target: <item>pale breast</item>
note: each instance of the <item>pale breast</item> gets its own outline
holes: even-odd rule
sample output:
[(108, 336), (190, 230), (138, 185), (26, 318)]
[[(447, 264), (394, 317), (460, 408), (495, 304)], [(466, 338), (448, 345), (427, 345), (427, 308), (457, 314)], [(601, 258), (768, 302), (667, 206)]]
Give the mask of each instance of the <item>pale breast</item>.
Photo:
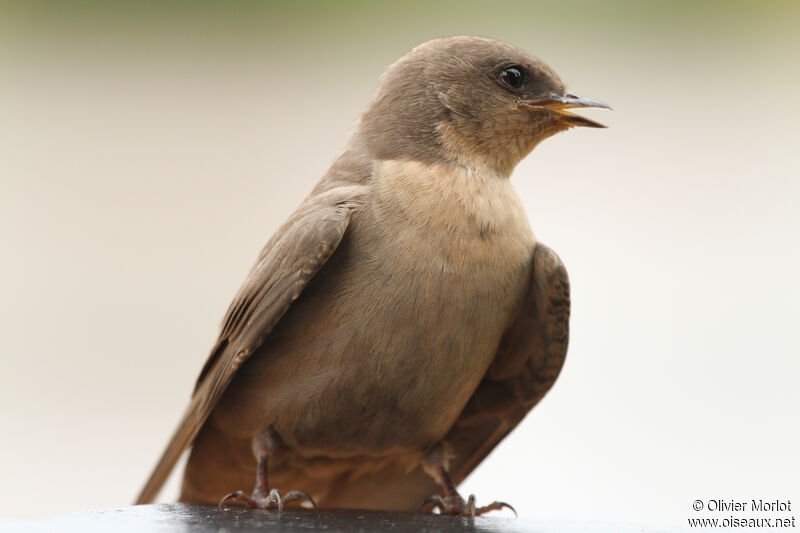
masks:
[(385, 161), (375, 170), (374, 187), (374, 200), (371, 205), (375, 220), (388, 229), (400, 250), (414, 249), (415, 253), (406, 261), (416, 261), (419, 267), (461, 269), (479, 275), (504, 277), (514, 266), (528, 261), (535, 242), (525, 211), (508, 178), (493, 173), (455, 164), (427, 165), (412, 161)]
[[(302, 454), (334, 457), (399, 453), (433, 444), (446, 433), (484, 375), (495, 354), (499, 340), (526, 288), (534, 239), (523, 208), (507, 179), (478, 174), (465, 168), (432, 168), (409, 162), (387, 162), (375, 171), (372, 196), (363, 211), (355, 214), (340, 249), (278, 325), (269, 342), (236, 379), (237, 396), (258, 405), (261, 426), (275, 425), (289, 446)], [(221, 409), (239, 420), (218, 421), (242, 432), (242, 417), (220, 405)]]

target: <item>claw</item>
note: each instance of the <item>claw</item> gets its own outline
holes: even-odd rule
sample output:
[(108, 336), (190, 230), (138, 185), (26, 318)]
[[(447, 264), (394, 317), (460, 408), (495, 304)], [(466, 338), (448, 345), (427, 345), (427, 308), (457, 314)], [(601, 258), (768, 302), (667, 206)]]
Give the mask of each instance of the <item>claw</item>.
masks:
[(294, 501), (301, 500), (310, 502), (313, 508), (317, 508), (316, 503), (310, 495), (304, 492), (296, 490), (290, 490), (283, 498), (278, 490), (274, 488), (270, 489), (268, 481), (268, 464), (269, 454), (275, 446), (273, 432), (271, 429), (256, 436), (253, 440), (253, 449), (257, 456), (257, 471), (255, 487), (251, 496), (245, 495), (243, 491), (239, 490), (229, 493), (220, 502), (218, 507), (221, 511), (225, 503), (229, 501), (243, 503), (249, 507), (268, 510), (277, 507), (278, 513), (283, 511), (284, 506)]
[(474, 495), (470, 495), (466, 502), (456, 493), (446, 497), (437, 495), (433, 495), (429, 497), (417, 508), (417, 512), (421, 512), (426, 505), (432, 505), (431, 512), (438, 509), (441, 514), (458, 515), (473, 518), (480, 516), (491, 511), (500, 510), (504, 508), (508, 508), (518, 517), (517, 511), (510, 504), (496, 501), (488, 505), (480, 507), (476, 507), (476, 500)]
[(501, 502), (495, 501), (488, 505), (479, 508), (474, 510), (475, 515), (479, 516), (488, 512), (496, 510), (502, 510), (503, 508), (507, 508), (511, 510), (515, 515), (515, 517), (518, 517), (518, 514), (514, 507), (509, 504), (505, 502)]
[(417, 512), (419, 512), (427, 505), (432, 504), (432, 511), (438, 508), (442, 513), (446, 507), (445, 501), (441, 496), (437, 495), (432, 495), (427, 498), (421, 503), (417, 509)]
[(230, 499), (234, 499), (238, 497), (238, 495), (242, 493), (242, 491), (236, 491), (229, 493), (221, 499), (218, 505), (218, 510), (221, 511), (223, 510), (223, 504)]
[(247, 496), (244, 492), (240, 490), (229, 493), (221, 500), (218, 507), (221, 512), (225, 504), (230, 501), (234, 503), (242, 503), (248, 507), (252, 508), (271, 509), (277, 508), (278, 512), (282, 512), (285, 506), (291, 502), (301, 500), (310, 502), (313, 508), (317, 509), (316, 503), (310, 495), (304, 492), (296, 490), (289, 491), (286, 495), (282, 497), (277, 489), (271, 489), (266, 496), (254, 493), (253, 497)]
[(508, 503), (495, 501), (486, 506), (476, 508), (476, 500), (474, 495), (470, 495), (466, 501), (458, 492), (445, 464), (446, 449), (442, 443), (434, 448), (423, 461), (423, 468), (443, 490), (444, 496), (434, 495), (427, 498), (419, 508), (418, 512), (428, 504), (433, 504), (432, 513), (438, 506), (441, 514), (458, 515), (473, 518), (494, 510), (500, 510), (507, 507), (518, 516), (516, 510)]
[(258, 502), (246, 495), (241, 490), (237, 490), (226, 495), (219, 503), (218, 508), (221, 512), (223, 510), (223, 506), (228, 500), (243, 502), (247, 506), (253, 508), (259, 507)]
[(279, 492), (277, 489), (271, 489), (263, 507), (269, 509), (272, 503), (277, 503), (278, 512), (281, 513), (283, 509), (283, 502)]
[(291, 490), (284, 496), (283, 500), (283, 504), (285, 505), (293, 501), (306, 501), (310, 502), (313, 508), (317, 510), (317, 506), (315, 500), (308, 494), (304, 492), (297, 490)]
[[(469, 514), (470, 518), (475, 518), (476, 514), (476, 509), (475, 496), (471, 494), (468, 498), (467, 505), (467, 511)], [(462, 514), (464, 514), (463, 512), (462, 510)]]

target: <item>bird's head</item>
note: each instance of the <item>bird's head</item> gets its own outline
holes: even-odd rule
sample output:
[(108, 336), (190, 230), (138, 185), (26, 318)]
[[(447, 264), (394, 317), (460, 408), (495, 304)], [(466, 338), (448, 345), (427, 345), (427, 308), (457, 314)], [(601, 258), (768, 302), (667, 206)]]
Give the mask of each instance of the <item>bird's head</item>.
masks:
[(609, 107), (603, 103), (579, 97), (569, 92), (555, 72), (540, 60), (509, 44), (477, 37), (452, 37), (430, 41), (418, 46), (387, 69), (374, 99), (362, 115), (359, 124), (360, 137), (373, 155), (381, 159), (413, 159), (428, 162), (452, 160), (464, 165), (487, 167), (505, 177), (542, 140), (558, 132), (575, 126), (604, 127), (590, 119), (570, 113), (569, 109), (580, 107)]

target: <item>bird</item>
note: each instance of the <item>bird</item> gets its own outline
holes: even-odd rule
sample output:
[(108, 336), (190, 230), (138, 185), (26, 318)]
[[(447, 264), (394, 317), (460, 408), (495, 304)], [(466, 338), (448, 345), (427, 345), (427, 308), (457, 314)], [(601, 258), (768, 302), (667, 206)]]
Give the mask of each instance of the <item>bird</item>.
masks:
[(474, 496), (464, 499), (456, 487), (551, 389), (565, 361), (568, 343), (570, 302), (568, 273), (558, 255), (535, 238), (521, 200), (509, 180), (513, 170), (543, 139), (577, 126), (606, 127), (569, 110), (576, 108), (609, 108), (606, 104), (572, 94), (551, 67), (518, 47), (486, 37), (458, 36), (431, 40), (416, 47), (384, 70), (374, 97), (358, 118), (346, 146), (307, 197), (268, 241), (224, 316), (218, 338), (200, 372), (188, 407), (136, 502), (152, 502), (182, 454), (190, 448), (179, 498), (181, 502), (232, 504), (281, 510), (291, 502), (326, 509), (420, 510), (472, 517), (511, 506), (498, 500), (479, 507)]

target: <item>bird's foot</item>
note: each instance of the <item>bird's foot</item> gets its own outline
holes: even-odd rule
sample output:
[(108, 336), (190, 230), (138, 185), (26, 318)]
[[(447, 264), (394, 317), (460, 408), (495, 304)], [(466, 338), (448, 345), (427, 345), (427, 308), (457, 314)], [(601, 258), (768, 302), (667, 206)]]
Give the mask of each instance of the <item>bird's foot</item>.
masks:
[(428, 505), (431, 505), (431, 512), (438, 509), (441, 514), (464, 516), (473, 518), (495, 510), (500, 510), (504, 508), (508, 508), (517, 515), (516, 510), (510, 505), (504, 502), (495, 501), (485, 506), (480, 507), (476, 507), (475, 499), (475, 495), (470, 495), (466, 502), (457, 492), (450, 495), (444, 496), (434, 495), (427, 498), (418, 509), (419, 512)]
[(266, 493), (254, 492), (252, 496), (247, 496), (244, 492), (240, 490), (232, 492), (225, 496), (220, 502), (218, 507), (221, 511), (226, 503), (230, 503), (241, 504), (251, 508), (270, 509), (276, 509), (281, 513), (285, 505), (295, 501), (308, 501), (315, 510), (317, 507), (315, 501), (310, 495), (302, 491), (294, 490), (288, 492), (282, 497), (277, 489), (273, 489)]

